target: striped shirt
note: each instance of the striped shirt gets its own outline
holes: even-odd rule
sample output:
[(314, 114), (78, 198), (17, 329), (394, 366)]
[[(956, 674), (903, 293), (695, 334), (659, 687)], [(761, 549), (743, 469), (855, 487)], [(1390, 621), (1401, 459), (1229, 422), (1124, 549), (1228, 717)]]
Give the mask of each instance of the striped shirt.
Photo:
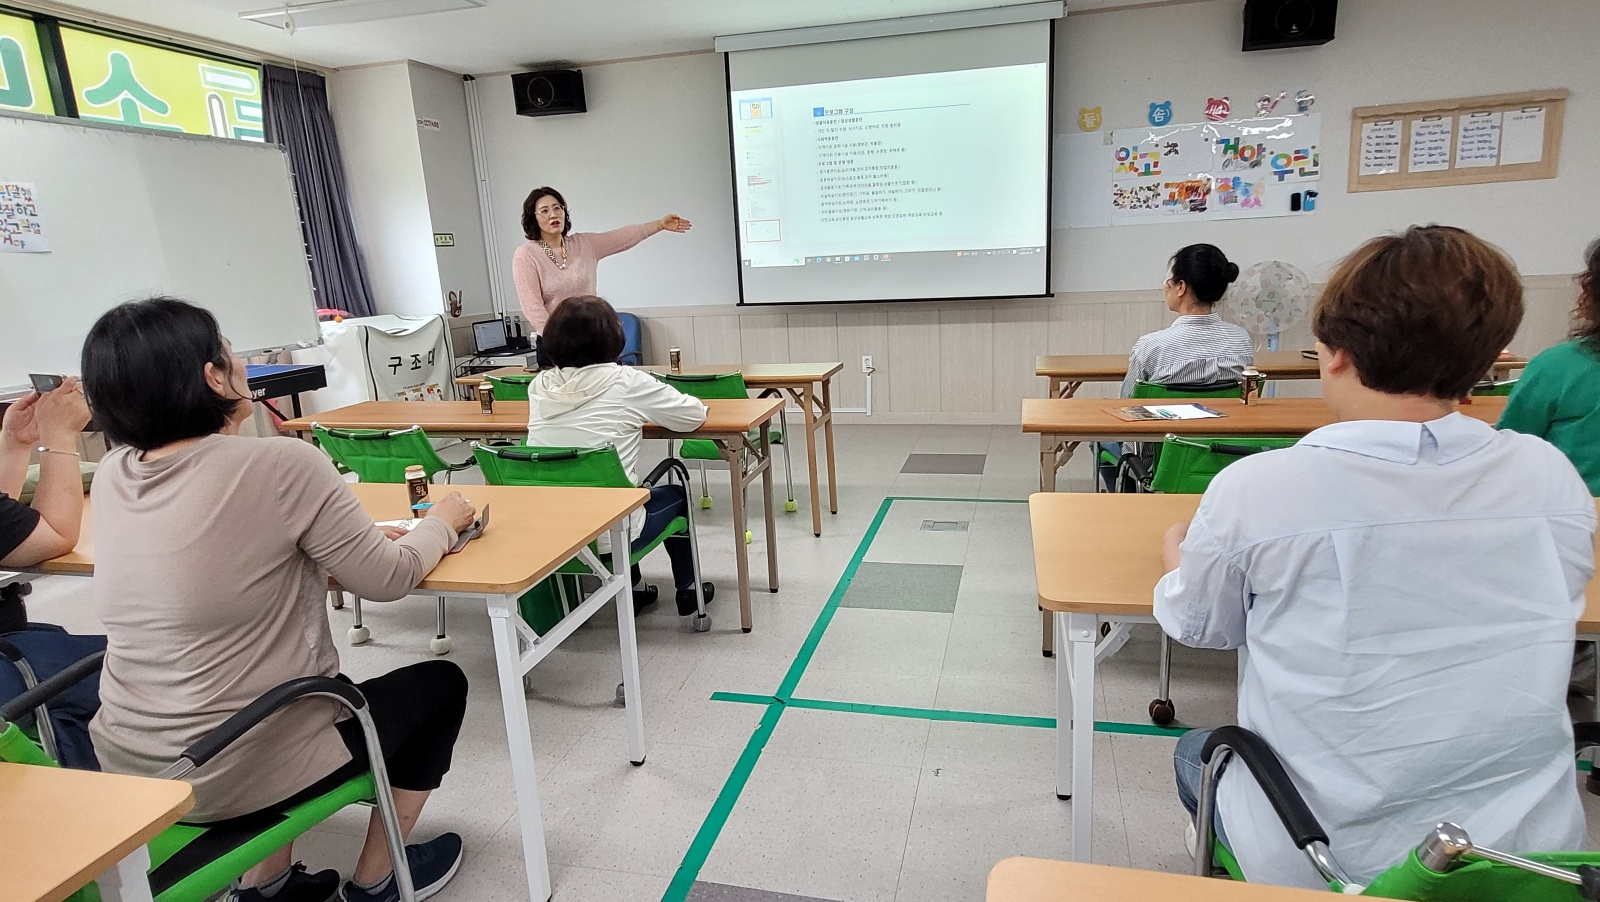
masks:
[(1122, 391), (1124, 397), (1131, 396), (1136, 383), (1142, 381), (1164, 384), (1206, 384), (1240, 379), (1243, 370), (1253, 364), (1253, 343), (1249, 334), (1239, 326), (1225, 322), (1215, 313), (1179, 316), (1168, 328), (1143, 335), (1134, 345)]

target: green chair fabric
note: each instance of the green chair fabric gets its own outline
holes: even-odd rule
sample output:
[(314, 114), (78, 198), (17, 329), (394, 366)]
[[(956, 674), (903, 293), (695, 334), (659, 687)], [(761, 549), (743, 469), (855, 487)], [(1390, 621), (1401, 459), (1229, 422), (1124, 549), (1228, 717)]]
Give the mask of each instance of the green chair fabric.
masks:
[(1170, 436), (1160, 445), (1150, 483), (1150, 491), (1171, 494), (1202, 494), (1222, 469), (1240, 459), (1260, 452), (1293, 446), (1297, 440), (1292, 438), (1229, 438), (1198, 440)]
[(1478, 397), (1491, 396), (1509, 396), (1516, 384), (1517, 380), (1480, 383), (1472, 389), (1471, 394)]
[(1214, 398), (1239, 397), (1241, 387), (1238, 381), (1201, 385), (1162, 384), (1140, 381), (1135, 384), (1131, 397), (1135, 399), (1162, 398)]
[(529, 386), (535, 377), (531, 374), (515, 374), (506, 376), (487, 375), (487, 381), (494, 389), (494, 396), (496, 400), (516, 401), (527, 401)]
[[(1515, 867), (1481, 859), (1469, 861), (1445, 873), (1434, 872), (1421, 865), (1413, 849), (1404, 860), (1377, 876), (1362, 892), (1363, 896), (1429, 902), (1579, 902), (1583, 899), (1577, 886)], [(1540, 863), (1574, 871), (1581, 866), (1600, 866), (1600, 852), (1556, 852), (1552, 853), (1531, 853), (1520, 856)]]
[(355, 473), (363, 483), (403, 483), (407, 466), (422, 465), (430, 479), (440, 471), (455, 472), (471, 466), (471, 461), (456, 465), (449, 464), (441, 458), (422, 429), (416, 426), (401, 430), (359, 429), (330, 429), (314, 422), (311, 427), (315, 441), (338, 464)]
[[(593, 449), (537, 447), (523, 445), (491, 446), (474, 443), (474, 456), (488, 484), (499, 485), (625, 488), (633, 487), (614, 447), (609, 445)], [(541, 635), (568, 613), (564, 591), (555, 580), (562, 576), (595, 575), (588, 566), (575, 558), (557, 569), (556, 575), (539, 583), (519, 598), (519, 612), (526, 623)], [(629, 564), (636, 564), (670, 537), (690, 534), (687, 517), (676, 517), (652, 541), (629, 555)], [(603, 562), (610, 556), (600, 555)]]
[[(17, 498), (22, 504), (31, 504), (36, 489), (39, 476), (39, 464), (33, 464), (28, 467), (22, 488)], [(80, 461), (79, 465), (81, 482), (85, 493), (90, 490), (94, 474), (97, 468), (97, 463), (90, 461)]]
[[(735, 372), (727, 374), (656, 374), (658, 379), (684, 393), (703, 400), (714, 399), (744, 399), (750, 396), (742, 374)], [(699, 439), (687, 439), (680, 442), (676, 457), (687, 460), (722, 460), (715, 442)]]

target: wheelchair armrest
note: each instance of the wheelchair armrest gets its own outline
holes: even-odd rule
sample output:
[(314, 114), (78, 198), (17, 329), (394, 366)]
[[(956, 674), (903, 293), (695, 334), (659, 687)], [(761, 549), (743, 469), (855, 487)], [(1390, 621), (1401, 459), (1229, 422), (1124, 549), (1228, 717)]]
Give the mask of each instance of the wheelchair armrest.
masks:
[(690, 476), (685, 464), (676, 458), (669, 457), (661, 461), (640, 483), (641, 487), (652, 487), (663, 477), (670, 473), (675, 472), (682, 478), (684, 486), (689, 484)]
[(0, 706), (0, 721), (13, 721), (41, 706), (47, 704), (58, 695), (101, 668), (105, 653), (101, 650), (78, 661)]
[(353, 684), (329, 677), (304, 677), (285, 682), (268, 691), (182, 752), (179, 758), (186, 759), (196, 768), (202, 766), (274, 712), (309, 695), (335, 695), (352, 711), (366, 707), (366, 699)]
[(1320, 824), (1289, 777), (1280, 760), (1270, 746), (1261, 738), (1243, 727), (1232, 725), (1218, 728), (1211, 733), (1202, 751), (1202, 761), (1209, 763), (1216, 749), (1226, 747), (1245, 765), (1264, 792), (1297, 848), (1303, 849), (1315, 842), (1328, 843), (1327, 833)]
[(1267, 449), (1243, 445), (1238, 445), (1225, 442), (1216, 442), (1210, 444), (1209, 448), (1212, 453), (1229, 456), (1242, 457), (1251, 456)]

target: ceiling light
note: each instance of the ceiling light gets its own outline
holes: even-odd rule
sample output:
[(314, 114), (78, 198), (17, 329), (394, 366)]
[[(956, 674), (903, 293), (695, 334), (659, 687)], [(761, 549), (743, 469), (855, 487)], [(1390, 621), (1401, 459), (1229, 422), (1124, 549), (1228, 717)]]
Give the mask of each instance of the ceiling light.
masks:
[(365, 22), (424, 14), (485, 7), (489, 0), (306, 0), (306, 2), (290, 3), (277, 7), (239, 13), (241, 18), (293, 32), (297, 28)]

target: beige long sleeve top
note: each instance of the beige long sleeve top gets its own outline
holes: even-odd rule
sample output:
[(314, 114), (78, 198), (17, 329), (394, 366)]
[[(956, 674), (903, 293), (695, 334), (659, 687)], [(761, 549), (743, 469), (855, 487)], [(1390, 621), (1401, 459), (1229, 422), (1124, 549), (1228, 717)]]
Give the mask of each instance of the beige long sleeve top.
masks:
[(527, 241), (514, 252), (512, 269), (515, 287), (523, 313), (532, 333), (542, 333), (549, 316), (564, 299), (597, 293), (597, 266), (600, 259), (630, 249), (659, 230), (657, 222), (649, 222), (597, 233), (573, 233), (566, 236), (566, 268), (559, 268), (536, 241)]
[[(129, 447), (114, 449), (100, 464), (91, 498), (95, 537), (95, 601), (109, 641), (101, 683), (101, 707), (90, 727), (97, 755), (107, 771), (154, 777), (174, 763), (182, 750), (276, 685), (297, 677), (337, 675), (340, 663), (324, 611), (329, 575), (365, 599), (384, 601), (403, 597), (436, 565), (456, 539), (453, 529), (440, 518), (429, 518), (402, 539), (393, 542), (376, 528), (323, 453), (300, 440), (212, 435), (177, 453), (151, 462)], [(281, 710), (191, 775), (197, 805), (188, 820), (210, 821), (250, 813), (287, 798), (350, 760), (334, 725), (344, 710), (331, 702), (310, 699)]]

